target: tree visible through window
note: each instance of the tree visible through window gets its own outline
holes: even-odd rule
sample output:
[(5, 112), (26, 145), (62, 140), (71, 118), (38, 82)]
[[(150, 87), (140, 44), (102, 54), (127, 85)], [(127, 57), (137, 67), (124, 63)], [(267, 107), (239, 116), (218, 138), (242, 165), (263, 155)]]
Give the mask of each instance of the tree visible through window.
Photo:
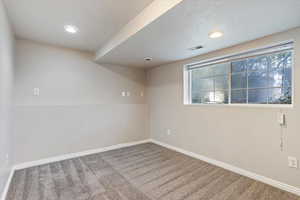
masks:
[(188, 70), (189, 84), (189, 93), (190, 103), (197, 104), (292, 104), (292, 57), (293, 55), (291, 50), (278, 51), (280, 52), (266, 54), (258, 56), (254, 56), (241, 59), (234, 59), (228, 62), (223, 62), (216, 64), (207, 65), (203, 67), (197, 67)]

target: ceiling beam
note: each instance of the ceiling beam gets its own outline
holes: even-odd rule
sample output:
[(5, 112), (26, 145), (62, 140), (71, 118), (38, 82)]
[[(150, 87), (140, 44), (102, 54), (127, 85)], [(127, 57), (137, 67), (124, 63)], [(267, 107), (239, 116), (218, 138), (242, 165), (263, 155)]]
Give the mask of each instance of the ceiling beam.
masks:
[(96, 52), (95, 62), (96, 61), (101, 62), (101, 58), (118, 46), (127, 40), (141, 30), (168, 11), (180, 3), (185, 0), (154, 0), (150, 5), (145, 8), (142, 12), (133, 19), (126, 25), (113, 37)]

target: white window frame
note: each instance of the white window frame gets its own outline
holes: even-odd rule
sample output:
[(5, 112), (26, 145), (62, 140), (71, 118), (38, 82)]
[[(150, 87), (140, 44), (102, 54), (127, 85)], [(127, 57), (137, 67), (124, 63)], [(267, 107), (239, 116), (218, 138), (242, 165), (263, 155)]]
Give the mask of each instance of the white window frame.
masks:
[[(184, 105), (193, 106), (220, 106), (247, 107), (251, 107), (274, 108), (293, 108), (294, 106), (295, 93), (294, 72), (295, 57), (294, 46), (294, 40), (289, 40), (287, 41), (270, 45), (253, 49), (250, 49), (246, 51), (229, 54), (224, 56), (216, 57), (209, 59), (203, 60), (199, 62), (192, 63), (184, 65), (183, 70), (183, 101)], [(191, 85), (190, 70), (191, 66), (196, 66), (195, 68), (201, 67), (227, 62), (231, 62), (235, 60), (246, 59), (244, 58), (250, 57), (264, 55), (281, 51), (286, 50), (281, 47), (285, 44), (291, 44), (292, 48), (290, 49), (285, 49), (292, 52), (292, 81), (291, 79), (292, 85), (292, 100), (291, 104), (253, 104), (243, 103), (239, 104), (237, 103), (231, 104), (231, 100), (230, 95), (229, 98), (229, 102), (225, 104), (193, 103), (191, 101)], [(229, 84), (228, 90), (231, 90), (231, 84)], [(228, 81), (231, 81), (231, 77), (230, 75)], [(280, 47), (277, 50), (276, 47)], [(231, 69), (229, 74), (231, 75)], [(229, 95), (232, 93), (229, 91)]]

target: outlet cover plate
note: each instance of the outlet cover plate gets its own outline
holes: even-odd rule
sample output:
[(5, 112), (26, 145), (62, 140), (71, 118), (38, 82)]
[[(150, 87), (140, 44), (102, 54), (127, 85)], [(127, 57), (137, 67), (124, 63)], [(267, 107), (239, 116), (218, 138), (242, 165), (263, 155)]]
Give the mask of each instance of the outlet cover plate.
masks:
[(289, 156), (288, 159), (288, 166), (292, 168), (298, 168), (298, 161), (296, 157)]

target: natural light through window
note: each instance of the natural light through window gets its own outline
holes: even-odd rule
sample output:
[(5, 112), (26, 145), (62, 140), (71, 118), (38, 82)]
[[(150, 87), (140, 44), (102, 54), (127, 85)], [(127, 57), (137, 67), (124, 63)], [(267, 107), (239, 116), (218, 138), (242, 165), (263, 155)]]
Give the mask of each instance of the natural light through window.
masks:
[(292, 105), (292, 87), (293, 51), (293, 43), (289, 42), (278, 45), (220, 58), (205, 61), (195, 64), (189, 65), (185, 67), (185, 104), (277, 104)]

